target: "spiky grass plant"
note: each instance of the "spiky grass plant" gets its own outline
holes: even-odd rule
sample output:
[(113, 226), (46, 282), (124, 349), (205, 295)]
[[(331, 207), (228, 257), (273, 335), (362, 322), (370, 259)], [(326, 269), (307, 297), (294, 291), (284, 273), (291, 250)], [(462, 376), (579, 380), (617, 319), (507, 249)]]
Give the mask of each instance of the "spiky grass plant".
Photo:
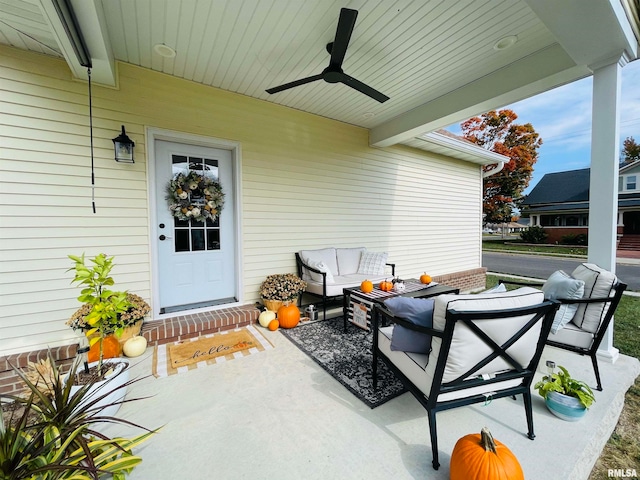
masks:
[[(132, 454), (132, 449), (147, 439), (156, 432), (126, 420), (110, 416), (101, 416), (100, 412), (104, 407), (96, 404), (115, 391), (125, 387), (138, 380), (132, 380), (121, 386), (109, 388), (111, 377), (99, 385), (88, 383), (72, 394), (71, 381), (65, 381), (54, 361), (49, 353), (50, 369), (32, 370), (30, 375), (15, 369), (27, 387), (28, 397), (7, 395), (0, 399), (0, 411), (4, 400), (12, 401), (23, 407), (23, 412), (17, 421), (6, 423), (4, 418), (0, 419), (0, 480), (35, 479), (97, 479), (105, 473), (111, 474), (114, 480), (121, 480), (143, 459)], [(128, 425), (147, 431), (133, 439), (119, 438), (110, 438), (94, 429), (94, 424), (109, 423)], [(46, 389), (42, 389), (44, 378), (33, 380), (33, 371), (38, 372), (38, 376), (46, 375), (50, 381)], [(78, 367), (75, 363), (69, 374), (69, 379), (75, 375)], [(109, 406), (139, 399), (113, 401)], [(35, 413), (35, 421), (29, 421), (30, 413)]]

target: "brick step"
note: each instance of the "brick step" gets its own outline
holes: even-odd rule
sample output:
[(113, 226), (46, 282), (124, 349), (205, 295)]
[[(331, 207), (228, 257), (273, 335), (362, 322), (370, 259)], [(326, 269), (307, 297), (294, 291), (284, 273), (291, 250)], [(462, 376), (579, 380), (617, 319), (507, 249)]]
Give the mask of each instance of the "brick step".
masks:
[(620, 239), (618, 246), (618, 250), (632, 250), (636, 251), (636, 250), (640, 251), (640, 235), (636, 235), (624, 234)]
[(189, 314), (162, 320), (145, 322), (141, 333), (148, 341), (149, 345), (163, 344), (195, 337), (249, 325), (257, 321), (260, 311), (253, 305), (243, 305), (245, 306), (234, 307), (197, 314)]

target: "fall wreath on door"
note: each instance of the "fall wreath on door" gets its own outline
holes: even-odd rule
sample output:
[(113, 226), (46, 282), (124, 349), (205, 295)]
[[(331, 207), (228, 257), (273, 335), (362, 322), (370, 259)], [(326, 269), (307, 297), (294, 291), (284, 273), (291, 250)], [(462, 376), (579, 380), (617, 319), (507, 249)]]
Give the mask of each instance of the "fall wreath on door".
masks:
[(191, 171), (186, 174), (182, 172), (176, 173), (167, 186), (167, 199), (170, 212), (176, 218), (183, 221), (194, 220), (201, 222), (208, 220), (214, 221), (223, 208), (225, 195), (220, 184), (217, 179), (203, 175), (197, 172)]

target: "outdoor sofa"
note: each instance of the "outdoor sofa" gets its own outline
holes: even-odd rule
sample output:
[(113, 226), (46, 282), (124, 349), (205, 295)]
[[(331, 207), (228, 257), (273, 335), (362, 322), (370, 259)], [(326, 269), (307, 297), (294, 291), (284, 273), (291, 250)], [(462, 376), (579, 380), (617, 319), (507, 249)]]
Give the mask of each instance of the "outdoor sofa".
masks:
[[(323, 313), (325, 319), (327, 302), (342, 297), (344, 288), (359, 287), (362, 281), (369, 280), (376, 283), (395, 276), (395, 264), (387, 262), (388, 253), (384, 252), (373, 252), (366, 249), (366, 247), (340, 248), (329, 247), (324, 249), (304, 250), (295, 253), (298, 276), (307, 282), (305, 294), (322, 299)], [(390, 272), (386, 268), (390, 266)], [(298, 303), (301, 304), (301, 296)]]

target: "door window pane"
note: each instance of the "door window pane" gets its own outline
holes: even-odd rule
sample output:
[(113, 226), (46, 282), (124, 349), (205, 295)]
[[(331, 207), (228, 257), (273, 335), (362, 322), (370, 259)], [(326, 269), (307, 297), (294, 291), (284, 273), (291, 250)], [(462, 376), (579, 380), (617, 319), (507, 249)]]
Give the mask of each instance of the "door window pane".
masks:
[(207, 231), (207, 250), (220, 250), (220, 231), (211, 229)]
[(188, 230), (175, 230), (175, 252), (186, 252), (190, 251), (189, 238), (189, 234)]
[(191, 229), (192, 241), (192, 251), (200, 251), (205, 249), (204, 238), (204, 229)]

